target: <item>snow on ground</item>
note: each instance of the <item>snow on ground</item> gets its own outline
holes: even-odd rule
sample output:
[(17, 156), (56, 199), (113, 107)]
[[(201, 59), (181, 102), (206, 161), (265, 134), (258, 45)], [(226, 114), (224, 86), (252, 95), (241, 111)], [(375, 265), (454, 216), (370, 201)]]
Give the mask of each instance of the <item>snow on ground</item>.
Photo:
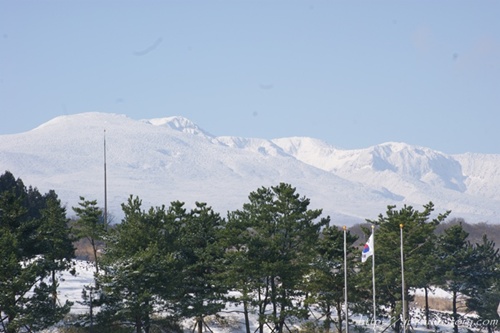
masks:
[[(94, 284), (94, 267), (92, 262), (78, 260), (74, 260), (74, 266), (77, 274), (72, 275), (68, 272), (63, 272), (60, 278), (59, 298), (62, 303), (68, 300), (74, 303), (71, 310), (71, 314), (82, 314), (88, 312), (88, 308), (80, 304), (83, 286)], [(214, 316), (206, 318), (206, 322), (214, 333), (244, 333), (244, 322), (241, 305), (228, 304), (226, 308), (220, 314), (219, 319)], [(434, 332), (437, 325), (442, 332), (453, 332), (453, 325), (448, 314), (440, 315), (436, 312), (432, 320), (433, 325), (430, 330), (425, 328), (425, 321), (422, 310), (416, 309), (412, 309), (411, 329), (415, 332)], [(355, 326), (368, 331), (373, 330), (373, 323), (369, 321), (366, 316), (358, 315), (352, 315), (350, 318)], [(479, 327), (471, 321), (469, 316), (459, 322), (460, 332), (470, 332), (470, 329), (478, 331), (482, 329), (484, 332), (485, 327)], [(439, 288), (433, 288), (429, 293), (429, 297), (435, 297), (449, 299), (451, 294)], [(182, 324), (186, 332), (191, 332), (194, 325), (193, 319), (185, 319)], [(377, 323), (377, 331), (379, 332), (386, 328), (389, 324), (388, 319)], [(251, 314), (251, 331), (256, 331), (257, 318), (255, 314)], [(290, 329), (300, 332), (300, 322), (288, 323)], [(58, 333), (57, 327), (42, 331), (44, 333)], [(424, 289), (417, 289), (413, 292), (417, 295), (424, 295)], [(317, 313), (315, 316), (320, 317)]]
[(59, 282), (60, 283), (59, 290), (59, 300), (63, 305), (66, 300), (68, 300), (74, 303), (71, 309), (71, 313), (78, 314), (82, 314), (88, 311), (88, 308), (87, 308), (77, 302), (82, 301), (82, 290), (85, 285), (90, 285), (94, 283), (94, 274), (95, 270), (93, 262), (78, 260), (73, 260), (73, 262), (76, 273), (75, 276), (66, 271), (62, 273)]
[[(448, 292), (440, 288), (432, 288), (428, 290), (428, 296), (431, 297), (442, 298), (447, 299), (451, 299), (452, 295)], [(425, 294), (425, 292), (423, 288), (418, 288), (420, 289), (415, 289), (414, 294), (417, 295), (424, 296)]]

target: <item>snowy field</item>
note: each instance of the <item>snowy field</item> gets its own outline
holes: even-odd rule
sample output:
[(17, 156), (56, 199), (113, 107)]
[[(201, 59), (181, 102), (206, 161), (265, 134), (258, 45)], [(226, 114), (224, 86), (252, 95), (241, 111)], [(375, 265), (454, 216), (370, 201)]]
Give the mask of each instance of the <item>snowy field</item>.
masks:
[(59, 297), (60, 302), (64, 304), (66, 300), (73, 302), (71, 313), (78, 314), (82, 314), (88, 312), (88, 308), (85, 307), (76, 302), (82, 301), (82, 290), (85, 285), (89, 285), (94, 283), (94, 273), (95, 269), (92, 262), (78, 260), (74, 260), (76, 274), (72, 275), (68, 272), (64, 272), (60, 278)]

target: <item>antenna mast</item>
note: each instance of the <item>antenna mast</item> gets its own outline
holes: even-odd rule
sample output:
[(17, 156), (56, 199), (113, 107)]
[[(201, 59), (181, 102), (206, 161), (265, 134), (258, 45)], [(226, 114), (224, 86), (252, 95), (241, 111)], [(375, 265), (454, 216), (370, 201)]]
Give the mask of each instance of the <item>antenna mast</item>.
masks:
[(104, 226), (107, 227), (107, 183), (106, 164), (106, 131), (104, 128)]

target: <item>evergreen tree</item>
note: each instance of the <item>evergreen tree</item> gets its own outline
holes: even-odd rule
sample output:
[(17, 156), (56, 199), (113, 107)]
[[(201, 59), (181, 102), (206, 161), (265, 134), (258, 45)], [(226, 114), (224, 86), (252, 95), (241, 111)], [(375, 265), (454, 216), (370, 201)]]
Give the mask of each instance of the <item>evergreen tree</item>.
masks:
[(238, 251), (237, 258), (243, 257), (243, 265), (239, 267), (239, 273), (232, 278), (240, 281), (237, 285), (244, 296), (245, 305), (248, 299), (252, 299), (251, 305), (257, 308), (259, 319), (259, 332), (263, 332), (266, 325), (271, 327), (276, 332), (283, 332), (286, 320), (293, 317), (298, 318), (305, 318), (309, 313), (300, 301), (305, 295), (304, 279), (311, 269), (311, 264), (315, 256), (315, 245), (318, 240), (320, 228), (329, 223), (329, 218), (324, 218), (317, 221), (321, 214), (321, 210), (309, 210), (309, 199), (299, 197), (295, 188), (288, 184), (281, 183), (277, 186), (269, 188), (263, 187), (249, 194), (249, 203), (244, 204), (242, 211), (236, 211), (229, 216), (228, 226), (233, 230), (241, 230), (241, 235), (237, 238), (242, 243), (233, 245), (233, 249)]
[(227, 285), (240, 292), (227, 300), (237, 304), (242, 304), (243, 308), (243, 313), (246, 333), (251, 333), (249, 313), (255, 304), (253, 291), (259, 288), (260, 284), (261, 272), (261, 267), (258, 262), (248, 255), (248, 244), (251, 242), (253, 231), (248, 225), (244, 212), (229, 212), (226, 226), (223, 230), (223, 237), (222, 239), (223, 245), (226, 249), (225, 255), (226, 265), (227, 268), (221, 276)]
[(37, 244), (35, 235), (40, 222), (38, 219), (41, 213), (32, 208), (36, 205), (30, 203), (41, 196), (36, 189), (31, 188), (27, 189), (21, 179), (16, 180), (12, 173), (6, 171), (0, 178), (0, 191), (1, 195), (0, 200), (1, 209), (0, 212), (2, 219), (1, 226), (15, 232), (18, 237), (18, 245), (20, 253), (19, 255), (23, 257), (29, 257), (39, 253), (39, 249), (36, 248)]
[(106, 236), (108, 226), (105, 223), (102, 209), (98, 208), (96, 200), (87, 200), (81, 196), (80, 198), (79, 207), (72, 207), (78, 218), (73, 222), (75, 239), (79, 240), (83, 238), (88, 240), (92, 248), (95, 269), (94, 276), (94, 285), (84, 285), (82, 291), (82, 301), (78, 303), (89, 307), (89, 311), (88, 315), (83, 315), (82, 320), (88, 319), (92, 328), (94, 319), (93, 308), (102, 304), (102, 298), (101, 287), (99, 283), (100, 266), (99, 249)]
[(469, 287), (470, 275), (472, 270), (476, 268), (474, 264), (473, 248), (467, 240), (468, 234), (463, 228), (461, 224), (457, 224), (445, 229), (444, 233), (439, 239), (439, 243), (437, 253), (439, 260), (439, 264), (437, 271), (440, 277), (439, 284), (443, 289), (452, 293), (452, 316), (454, 327), (454, 332), (458, 333), (458, 323), (460, 316), (458, 312), (458, 305), (457, 301), (459, 296), (466, 293)]
[[(383, 313), (384, 309), (390, 309), (390, 314), (394, 321), (393, 329), (397, 332), (402, 328), (400, 319), (403, 309), (408, 310), (406, 304), (402, 304), (401, 255), (400, 232), (403, 224), (403, 242), (405, 285), (404, 295), (405, 301), (410, 301), (409, 289), (423, 287), (425, 283), (425, 275), (428, 268), (423, 264), (432, 249), (432, 245), (434, 241), (433, 234), (436, 226), (448, 216), (450, 211), (431, 219), (430, 217), (434, 209), (432, 201), (425, 206), (422, 212), (416, 210), (411, 206), (404, 205), (398, 212), (395, 206), (388, 206), (386, 216), (380, 215), (378, 220), (367, 220), (378, 227), (375, 247), (376, 255), (375, 272), (376, 280), (378, 313)], [(409, 315), (407, 311), (404, 318), (409, 319)]]
[(95, 273), (99, 275), (99, 259), (98, 252), (100, 244), (103, 240), (108, 226), (104, 224), (103, 213), (102, 209), (98, 208), (96, 200), (87, 200), (83, 197), (80, 197), (79, 207), (72, 207), (78, 218), (74, 224), (75, 230), (75, 234), (78, 239), (85, 238), (89, 241), (92, 247), (95, 266)]
[(51, 205), (46, 198), (55, 196), (55, 192), (44, 197), (34, 188), (27, 189), (20, 178), (16, 180), (9, 171), (0, 176), (0, 254), (0, 311), (1, 315), (0, 322), (2, 331), (8, 333), (14, 333), (22, 330), (37, 331), (47, 327), (60, 320), (70, 309), (69, 303), (60, 306), (54, 302), (54, 297), (57, 293), (57, 283), (48, 286), (44, 280), (54, 272), (65, 269), (61, 266), (50, 266), (51, 258), (51, 251), (41, 244), (41, 236), (47, 225), (46, 220), (42, 218), (43, 214), (43, 207)]
[(196, 202), (196, 206), (182, 222), (178, 241), (178, 245), (180, 250), (179, 255), (183, 284), (181, 289), (182, 297), (179, 301), (183, 317), (195, 317), (198, 332), (202, 332), (204, 324), (204, 317), (216, 314), (226, 306), (224, 301), (227, 290), (220, 277), (221, 269), (220, 264), (223, 258), (224, 249), (220, 240), (225, 221), (205, 203)]
[(175, 254), (178, 250), (176, 241), (178, 237), (179, 217), (184, 218), (185, 211), (180, 203), (174, 203), (167, 213), (164, 207), (150, 208), (147, 212), (141, 209), (142, 201), (131, 196), (126, 204), (121, 204), (125, 215), (123, 221), (110, 232), (106, 253), (102, 261), (103, 274), (99, 275), (99, 281), (103, 288), (103, 304), (97, 319), (102, 326), (116, 321), (124, 323), (133, 321), (136, 332), (149, 332), (152, 326), (154, 314), (160, 311), (175, 315), (178, 310), (179, 288), (180, 279), (175, 259)]
[(464, 292), (467, 296), (466, 304), (469, 309), (475, 312), (485, 325), (490, 333), (492, 333), (499, 325), (500, 317), (497, 311), (499, 305), (500, 295), (500, 258), (499, 249), (495, 249), (495, 243), (491, 241), (484, 235), (481, 243), (477, 243), (473, 248), (472, 261), (473, 268), (470, 271), (467, 279), (468, 287)]
[[(330, 332), (331, 323), (335, 323), (336, 331), (341, 332), (343, 325), (343, 318), (345, 318), (344, 306), (345, 302), (344, 287), (345, 283), (344, 278), (344, 230), (335, 226), (328, 226), (323, 229), (316, 248), (318, 253), (317, 257), (313, 262), (313, 270), (307, 277), (308, 304), (316, 304), (320, 312), (324, 318), (324, 332)], [(356, 241), (359, 238), (347, 231), (346, 236), (347, 258), (348, 262), (347, 267), (347, 276), (351, 286), (355, 286), (355, 262), (357, 258), (358, 250), (353, 245)], [(349, 299), (351, 302), (356, 300), (357, 292), (356, 288), (351, 288), (349, 295)], [(336, 319), (332, 317), (333, 309), (338, 314)]]
[[(46, 269), (50, 271), (51, 286), (52, 294), (53, 307), (55, 307), (57, 302), (57, 293), (58, 281), (56, 273), (61, 271), (65, 271), (71, 268), (72, 264), (71, 260), (74, 258), (75, 250), (73, 244), (74, 239), (71, 235), (71, 231), (68, 224), (69, 220), (66, 216), (66, 209), (60, 205), (62, 204), (54, 191), (50, 191), (46, 196), (46, 207), (42, 209), (41, 216), (42, 224), (38, 236), (38, 240), (39, 246), (44, 254), (44, 258), (46, 265)], [(74, 275), (74, 270), (71, 271)]]

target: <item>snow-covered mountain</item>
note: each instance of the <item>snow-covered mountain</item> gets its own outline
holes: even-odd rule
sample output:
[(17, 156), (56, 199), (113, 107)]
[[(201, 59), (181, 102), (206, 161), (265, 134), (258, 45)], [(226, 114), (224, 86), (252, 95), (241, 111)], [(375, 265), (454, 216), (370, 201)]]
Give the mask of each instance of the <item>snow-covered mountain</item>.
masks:
[(449, 155), (427, 148), (392, 142), (356, 150), (340, 150), (318, 139), (298, 137), (269, 140), (254, 138), (230, 137), (215, 137), (184, 117), (172, 117), (144, 120), (134, 120), (122, 115), (103, 113), (84, 113), (58, 117), (28, 132), (0, 136), (0, 172), (7, 170), (23, 180), (26, 185), (33, 185), (43, 192), (53, 188), (67, 205), (69, 216), (81, 197), (98, 200), (100, 205), (104, 206), (104, 136), (106, 140), (106, 159), (109, 211), (118, 223), (122, 216), (120, 205), (131, 195), (142, 198), (144, 208), (170, 203), (175, 200), (184, 201), (189, 208), (195, 201), (206, 202), (225, 217), (227, 211), (240, 209), (250, 193), (263, 186), (268, 187), (284, 182), (292, 184), (301, 195), (311, 199), (311, 208), (322, 208), (325, 215), (330, 215), (336, 225), (349, 225), (369, 219), (376, 219), (380, 213), (385, 213), (387, 205), (412, 205), (417, 209), (432, 200), (438, 214), (450, 209), (453, 217), (462, 217), (468, 222), (500, 223), (500, 155), (473, 154)]

